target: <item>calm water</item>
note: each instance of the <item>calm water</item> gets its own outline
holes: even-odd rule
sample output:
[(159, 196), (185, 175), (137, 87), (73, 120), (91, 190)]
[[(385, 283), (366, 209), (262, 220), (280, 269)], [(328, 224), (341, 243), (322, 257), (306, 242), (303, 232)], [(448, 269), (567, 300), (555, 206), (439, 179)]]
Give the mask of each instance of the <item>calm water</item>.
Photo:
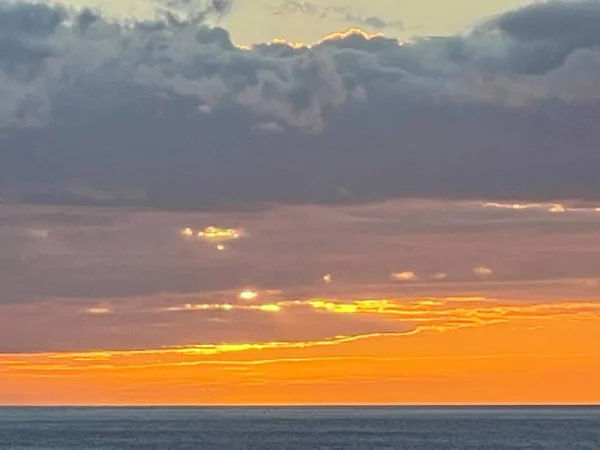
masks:
[(334, 449), (479, 449), (555, 449), (559, 450), (600, 449), (600, 408), (563, 407), (559, 408), (446, 408), (387, 407), (379, 408), (80, 408), (0, 408), (0, 449), (142, 449), (146, 450), (191, 449), (239, 450)]

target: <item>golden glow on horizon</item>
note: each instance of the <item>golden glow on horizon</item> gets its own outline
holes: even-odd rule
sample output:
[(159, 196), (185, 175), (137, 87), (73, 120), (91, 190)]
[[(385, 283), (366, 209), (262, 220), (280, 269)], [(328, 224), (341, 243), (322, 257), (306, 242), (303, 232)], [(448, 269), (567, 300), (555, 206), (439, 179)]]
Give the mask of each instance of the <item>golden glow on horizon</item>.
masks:
[[(169, 307), (166, 311), (241, 310), (258, 310), (272, 312), (278, 312), (290, 308), (304, 307), (318, 311), (322, 310), (334, 314), (360, 314), (378, 316), (397, 316), (404, 324), (416, 323), (415, 331), (436, 328), (440, 323), (460, 327), (481, 326), (511, 319), (536, 317), (540, 319), (555, 314), (574, 314), (578, 317), (600, 314), (600, 303), (586, 302), (552, 303), (508, 304), (478, 296), (459, 296), (455, 297), (425, 298), (409, 300), (387, 299), (361, 299), (348, 302), (330, 299), (283, 300), (266, 304), (228, 304), (212, 303), (186, 304), (181, 306)], [(254, 291), (243, 291), (239, 296), (244, 301), (256, 300), (258, 294)]]
[[(297, 285), (286, 274), (269, 281), (242, 274), (235, 289), (189, 291), (136, 297), (97, 299), (88, 304), (70, 299), (49, 306), (51, 317), (46, 326), (62, 326), (74, 317), (83, 319), (88, 327), (80, 341), (56, 329), (39, 330), (50, 340), (36, 339), (57, 352), (0, 354), (0, 401), (4, 404), (173, 404), (426, 403), (557, 403), (600, 401), (600, 394), (593, 389), (600, 371), (600, 301), (577, 299), (593, 297), (598, 279), (569, 278), (571, 301), (566, 301), (563, 289), (555, 302), (540, 300), (540, 291), (522, 292), (523, 284), (515, 283), (503, 272), (507, 260), (474, 252), (455, 267), (442, 257), (428, 266), (394, 258), (368, 268), (369, 275), (380, 273), (380, 284), (366, 284), (364, 289), (385, 294), (357, 296), (359, 280), (353, 280), (337, 259), (300, 259), (307, 266), (299, 278), (313, 281)], [(241, 231), (233, 228), (180, 229), (177, 224), (172, 230), (174, 240), (196, 244), (206, 233), (208, 251), (200, 253), (217, 259), (218, 267), (226, 260), (212, 253)], [(239, 256), (241, 264), (255, 263), (265, 270), (278, 260), (256, 259), (256, 250), (270, 245), (269, 227), (243, 215), (256, 238), (247, 254), (232, 251), (230, 256)], [(28, 314), (29, 305), (8, 305), (9, 313)], [(493, 279), (496, 274), (502, 289), (487, 289), (486, 277)], [(480, 210), (481, 203), (462, 202), (459, 207)], [(507, 207), (500, 219), (517, 213)], [(551, 216), (548, 220), (571, 220), (566, 216)], [(306, 227), (308, 234), (328, 229)], [(116, 347), (89, 347), (107, 342)], [(70, 351), (65, 342), (84, 350)], [(199, 261), (198, 271), (205, 269), (206, 261)], [(446, 278), (457, 276), (462, 275), (454, 284)], [(296, 262), (293, 247), (289, 259)], [(436, 295), (416, 296), (425, 291)], [(449, 251), (435, 245), (434, 251)], [(547, 214), (543, 208), (535, 214)]]
[[(312, 340), (209, 344), (177, 348), (0, 355), (0, 395), (6, 404), (218, 404), (387, 403), (537, 403), (599, 402), (600, 394), (593, 387), (597, 382), (600, 360), (597, 343), (600, 339), (600, 302), (543, 303), (524, 305), (497, 302), (478, 298), (457, 297), (406, 301), (389, 299), (356, 301), (348, 305), (327, 300), (311, 300), (312, 306), (337, 313), (386, 314), (391, 311), (428, 314), (428, 320), (403, 332), (363, 334)], [(275, 311), (274, 303), (257, 307)]]

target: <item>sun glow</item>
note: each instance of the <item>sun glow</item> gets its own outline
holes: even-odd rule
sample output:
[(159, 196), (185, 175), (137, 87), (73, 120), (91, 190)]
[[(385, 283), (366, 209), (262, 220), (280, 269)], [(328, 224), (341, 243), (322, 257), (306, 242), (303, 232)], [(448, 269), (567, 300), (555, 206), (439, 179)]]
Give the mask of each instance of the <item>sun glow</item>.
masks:
[[(191, 238), (196, 237), (203, 240), (210, 241), (217, 241), (215, 242), (234, 240), (241, 238), (243, 234), (243, 230), (234, 228), (222, 228), (214, 226), (208, 226), (202, 230), (196, 231), (190, 227), (183, 228), (180, 232), (181, 236), (187, 238)], [(217, 247), (218, 250), (223, 250), (226, 248), (220, 243)]]
[(254, 300), (258, 297), (258, 293), (256, 291), (252, 290), (245, 290), (241, 292), (240, 292), (238, 296), (240, 299), (248, 301)]
[[(354, 26), (344, 31), (331, 33), (325, 36), (320, 40), (312, 44), (299, 41), (291, 41), (278, 37), (273, 39), (265, 45), (281, 45), (289, 47), (296, 50), (310, 49), (328, 42), (336, 41), (340, 41), (354, 36), (359, 37), (365, 40), (370, 40), (379, 38), (382, 39), (386, 36), (382, 33), (370, 33)], [(259, 43), (254, 45), (237, 45), (237, 49), (244, 51), (251, 51)], [(408, 42), (399, 41), (398, 44), (400, 46), (404, 45)]]
[(342, 40), (352, 36), (358, 36), (366, 40), (370, 40), (378, 38), (383, 38), (385, 37), (383, 33), (369, 33), (357, 27), (354, 27), (342, 32), (334, 32), (327, 35), (322, 39), (321, 43), (328, 41)]
[(223, 240), (238, 239), (241, 234), (239, 230), (231, 228), (220, 228), (212, 226), (208, 226), (203, 230), (197, 233), (198, 237), (208, 240)]

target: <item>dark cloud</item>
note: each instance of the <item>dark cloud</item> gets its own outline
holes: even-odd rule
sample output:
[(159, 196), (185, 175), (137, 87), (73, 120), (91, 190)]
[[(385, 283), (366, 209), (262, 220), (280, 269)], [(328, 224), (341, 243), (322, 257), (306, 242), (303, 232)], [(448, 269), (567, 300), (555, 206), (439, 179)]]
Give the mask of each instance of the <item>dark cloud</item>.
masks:
[[(9, 3), (0, 8), (0, 202), (89, 205), (137, 205), (160, 208), (211, 209), (254, 207), (265, 204), (366, 202), (404, 197), (468, 199), (472, 198), (546, 200), (564, 198), (600, 201), (597, 113), (600, 54), (595, 48), (599, 35), (593, 24), (600, 24), (600, 3), (586, 1), (537, 4), (496, 17), (466, 35), (418, 39), (400, 46), (396, 40), (355, 34), (327, 40), (311, 48), (295, 48), (285, 44), (259, 45), (247, 51), (234, 46), (226, 30), (183, 18), (118, 24), (88, 11), (78, 12), (39, 4)], [(226, 4), (217, 3), (209, 9), (224, 13)]]
[(576, 49), (592, 49), (600, 45), (600, 34), (597, 29), (600, 22), (600, 4), (594, 0), (576, 2), (564, 1), (556, 1), (538, 2), (519, 10), (511, 11), (487, 23), (482, 32), (496, 30), (502, 33), (510, 39), (511, 45), (510, 61), (514, 65), (513, 70), (523, 73), (538, 74), (560, 67), (565, 63), (565, 59)]
[(596, 0), (585, 0), (576, 2), (568, 1), (555, 1), (537, 2), (525, 8), (508, 12), (489, 22), (495, 25), (502, 31), (517, 39), (530, 42), (535, 40), (558, 41), (565, 37), (572, 42), (581, 45), (590, 45), (598, 42), (598, 33), (597, 26), (600, 19), (600, 7)]

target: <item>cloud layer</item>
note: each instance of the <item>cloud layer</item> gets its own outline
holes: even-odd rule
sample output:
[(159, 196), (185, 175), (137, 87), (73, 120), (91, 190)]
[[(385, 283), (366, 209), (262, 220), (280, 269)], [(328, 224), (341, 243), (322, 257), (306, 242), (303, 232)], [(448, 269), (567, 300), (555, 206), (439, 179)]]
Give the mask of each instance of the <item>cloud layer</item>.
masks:
[[(335, 35), (310, 48), (278, 43), (257, 45), (249, 49), (236, 48), (225, 29), (209, 26), (196, 16), (186, 21), (168, 14), (163, 20), (117, 23), (87, 10), (76, 12), (62, 7), (25, 3), (2, 4), (0, 13), (0, 201), (57, 204), (136, 205), (165, 208), (218, 209), (266, 204), (364, 202), (405, 197), (430, 198), (552, 200), (561, 199), (600, 200), (597, 112), (598, 98), (600, 5), (594, 1), (540, 3), (494, 17), (461, 36), (416, 39), (409, 43), (357, 33)], [(223, 13), (229, 4), (218, 2), (212, 9)]]
[[(597, 237), (600, 213), (589, 208), (567, 209), (560, 213), (534, 206), (521, 208), (449, 202), (403, 202), (335, 208), (321, 207), (288, 207), (257, 213), (216, 214), (212, 213), (125, 211), (114, 208), (23, 206), (0, 206), (0, 352), (113, 348), (142, 348), (203, 343), (314, 340), (374, 332), (405, 332), (428, 326), (470, 326), (506, 318), (499, 306), (527, 313), (528, 305), (545, 303), (550, 311), (569, 309), (571, 303), (582, 306), (572, 314), (585, 313), (588, 304), (597, 302), (600, 283), (600, 244)], [(203, 239), (196, 233), (209, 225), (243, 228), (245, 232), (237, 239), (218, 241)]]

